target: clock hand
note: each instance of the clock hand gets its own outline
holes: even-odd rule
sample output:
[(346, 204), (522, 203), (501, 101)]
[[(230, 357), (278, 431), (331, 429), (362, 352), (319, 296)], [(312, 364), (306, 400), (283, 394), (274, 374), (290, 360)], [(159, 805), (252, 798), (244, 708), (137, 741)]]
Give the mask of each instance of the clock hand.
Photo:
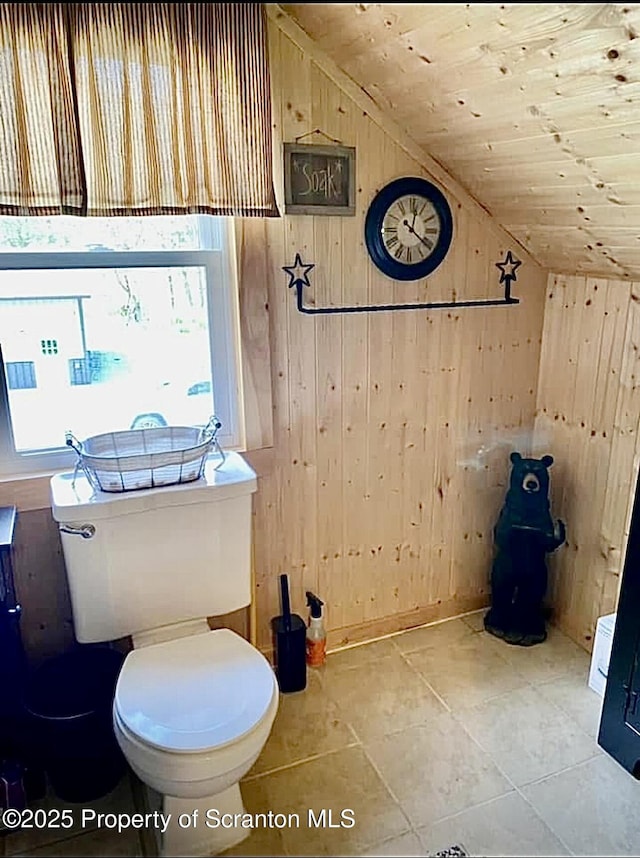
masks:
[(418, 234), (415, 230), (412, 225), (411, 226), (406, 218), (403, 222), (403, 225), (406, 226), (409, 231), (413, 234), (430, 250), (433, 248), (433, 243), (428, 241), (428, 240)]

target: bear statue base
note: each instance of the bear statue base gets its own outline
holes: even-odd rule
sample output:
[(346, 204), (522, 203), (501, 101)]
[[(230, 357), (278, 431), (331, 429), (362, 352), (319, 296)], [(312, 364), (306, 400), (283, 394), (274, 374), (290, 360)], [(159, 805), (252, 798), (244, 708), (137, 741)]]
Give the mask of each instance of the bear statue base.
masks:
[(524, 458), (515, 452), (511, 454), (512, 469), (509, 490), (493, 533), (497, 550), (491, 573), (492, 604), (484, 619), (485, 630), (512, 645), (530, 646), (544, 642), (547, 636), (543, 602), (547, 587), (546, 555), (564, 543), (566, 535), (564, 523), (559, 520), (554, 524), (551, 518), (548, 496), (549, 480), (548, 469), (553, 462), (552, 456), (544, 456), (541, 460)]

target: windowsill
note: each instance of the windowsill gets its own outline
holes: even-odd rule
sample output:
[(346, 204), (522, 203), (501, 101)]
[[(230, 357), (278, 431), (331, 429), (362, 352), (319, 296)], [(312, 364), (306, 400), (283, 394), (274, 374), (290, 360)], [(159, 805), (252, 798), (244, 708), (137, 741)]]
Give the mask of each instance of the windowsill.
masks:
[(59, 469), (44, 470), (40, 472), (18, 473), (12, 474), (0, 475), (0, 484), (11, 483), (18, 483), (28, 481), (32, 481), (40, 479), (49, 478), (59, 473), (63, 473), (70, 470), (69, 468), (57, 468)]

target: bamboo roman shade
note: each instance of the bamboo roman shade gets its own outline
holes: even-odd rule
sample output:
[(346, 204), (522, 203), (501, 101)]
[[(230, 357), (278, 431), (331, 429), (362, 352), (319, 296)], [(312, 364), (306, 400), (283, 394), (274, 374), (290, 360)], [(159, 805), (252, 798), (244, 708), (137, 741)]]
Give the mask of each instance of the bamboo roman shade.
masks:
[(265, 18), (263, 4), (187, 3), (0, 3), (0, 214), (30, 215), (79, 214), (107, 216), (194, 213), (247, 216), (278, 216), (272, 181), (270, 92)]

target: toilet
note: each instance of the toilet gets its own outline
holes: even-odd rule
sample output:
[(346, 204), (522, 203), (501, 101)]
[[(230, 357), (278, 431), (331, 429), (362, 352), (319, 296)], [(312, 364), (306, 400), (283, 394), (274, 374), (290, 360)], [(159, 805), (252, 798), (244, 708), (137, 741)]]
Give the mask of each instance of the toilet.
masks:
[(251, 604), (251, 496), (258, 486), (255, 473), (239, 454), (230, 452), (217, 470), (208, 462), (203, 476), (194, 482), (121, 493), (95, 492), (84, 475), (58, 474), (50, 478), (52, 514), (59, 527), (72, 606), (75, 635), (80, 643), (107, 642), (130, 635), (134, 647), (127, 656), (117, 682), (113, 706), (113, 731), (130, 766), (145, 785), (149, 812), (170, 820), (153, 826), (160, 855), (213, 855), (238, 843), (250, 833), (250, 827), (209, 825), (208, 819), (236, 819), (245, 812), (239, 782), (257, 759), (271, 731), (279, 700), (276, 677), (267, 659), (245, 639), (228, 628), (210, 630), (206, 617), (230, 613)]

